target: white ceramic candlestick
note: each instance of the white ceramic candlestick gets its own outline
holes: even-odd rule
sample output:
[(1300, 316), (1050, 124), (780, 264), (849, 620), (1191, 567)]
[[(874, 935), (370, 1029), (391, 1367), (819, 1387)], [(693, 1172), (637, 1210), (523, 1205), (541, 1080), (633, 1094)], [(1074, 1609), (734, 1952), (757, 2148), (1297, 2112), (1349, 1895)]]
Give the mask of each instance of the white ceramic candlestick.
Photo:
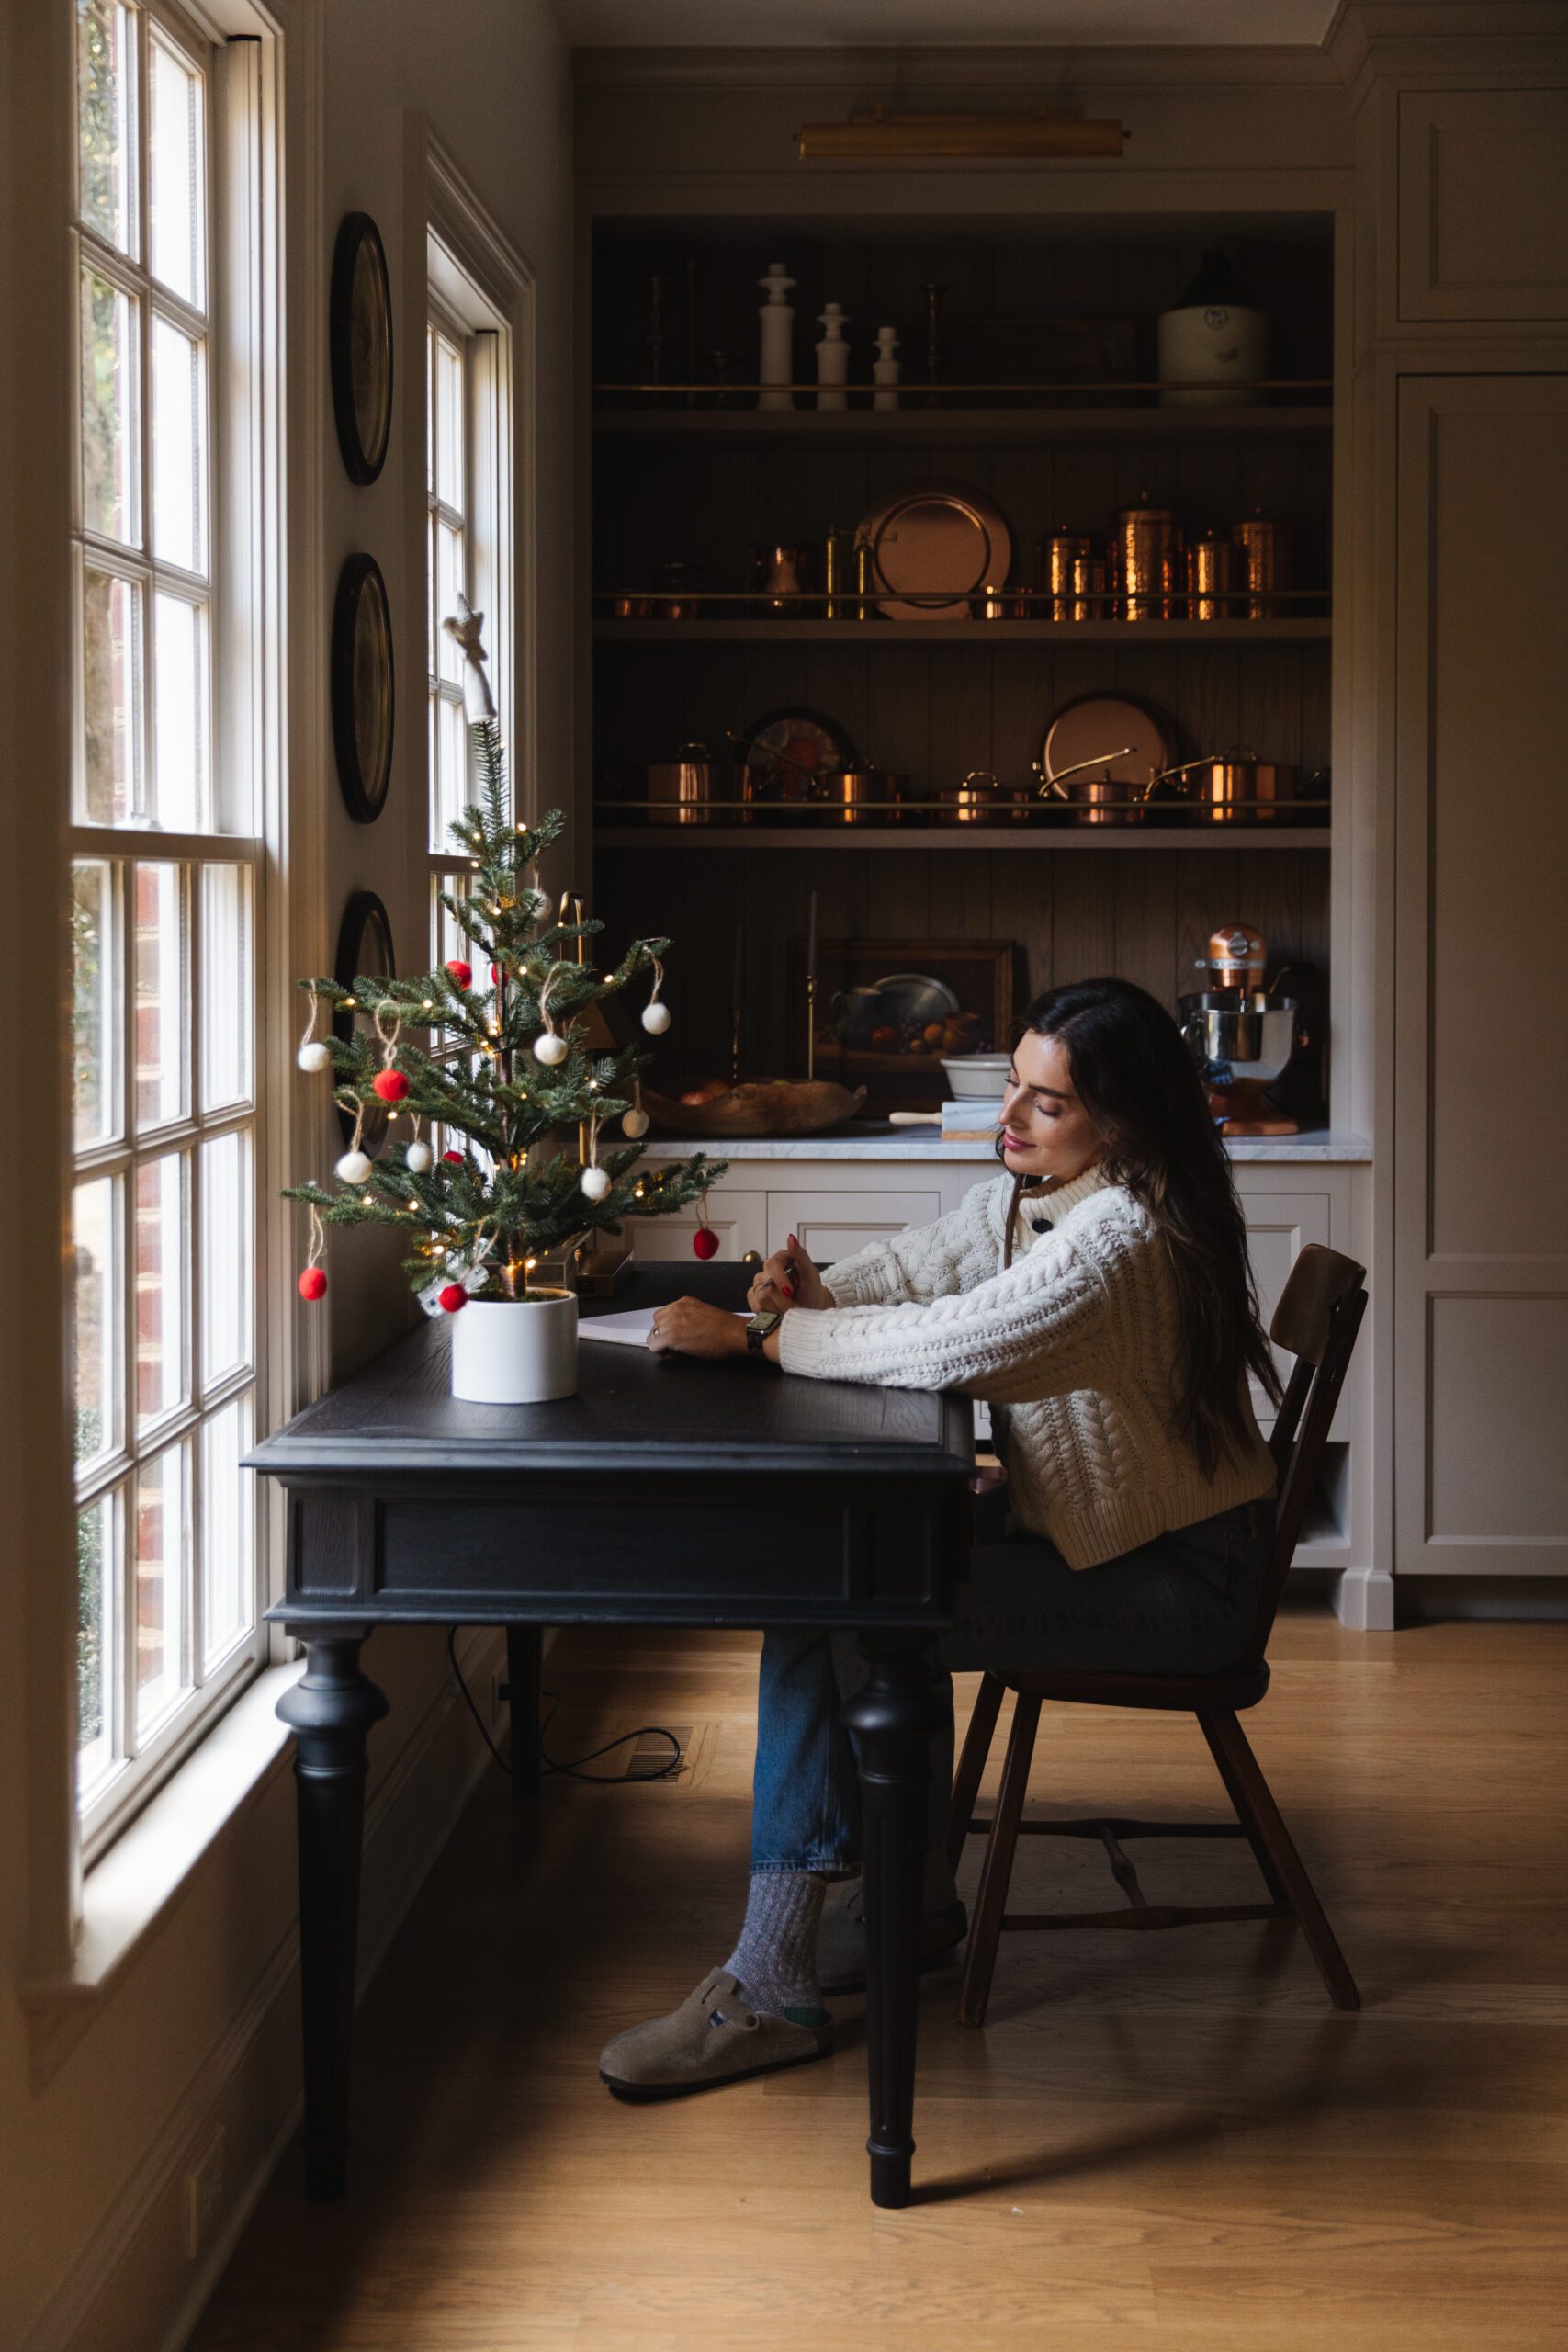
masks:
[(841, 333), (849, 315), (837, 304), (829, 301), (817, 322), (825, 331), (816, 346), (818, 389), (817, 403), (818, 410), (841, 410), (847, 407), (846, 383), (850, 353)]
[[(792, 341), (795, 312), (785, 297), (797, 282), (787, 275), (787, 265), (773, 261), (764, 277), (757, 282), (767, 292), (767, 302), (760, 308), (761, 354), (758, 382), (764, 387), (787, 386), (793, 381), (793, 356)], [(790, 409), (795, 405), (792, 392), (764, 389), (759, 393), (757, 404), (761, 410)]]
[(892, 326), (882, 326), (876, 332), (876, 356), (873, 368), (874, 380), (877, 388), (872, 402), (874, 410), (897, 410), (899, 405), (898, 385), (900, 380), (900, 367), (896, 356), (898, 346), (897, 330)]

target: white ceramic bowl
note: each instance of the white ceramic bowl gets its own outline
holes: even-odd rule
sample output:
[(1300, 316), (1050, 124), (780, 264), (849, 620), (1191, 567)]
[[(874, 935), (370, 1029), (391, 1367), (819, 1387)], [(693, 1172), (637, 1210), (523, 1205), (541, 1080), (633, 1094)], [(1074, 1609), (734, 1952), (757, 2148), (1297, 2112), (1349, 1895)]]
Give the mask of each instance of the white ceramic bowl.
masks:
[(953, 1099), (998, 1100), (1004, 1091), (1007, 1072), (1010, 1065), (1010, 1057), (1003, 1052), (942, 1058), (942, 1066), (946, 1075)]

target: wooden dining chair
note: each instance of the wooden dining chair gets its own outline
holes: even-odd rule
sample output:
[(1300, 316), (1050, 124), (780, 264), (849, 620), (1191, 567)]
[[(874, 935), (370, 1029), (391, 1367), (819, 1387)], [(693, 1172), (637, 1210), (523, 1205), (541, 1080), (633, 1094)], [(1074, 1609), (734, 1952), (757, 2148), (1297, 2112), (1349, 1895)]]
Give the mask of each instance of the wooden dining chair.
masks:
[[(959, 2003), (961, 2022), (984, 2024), (1001, 1929), (1168, 1928), (1198, 1923), (1296, 1917), (1337, 2007), (1359, 2009), (1359, 1993), (1237, 1717), (1262, 1699), (1270, 1683), (1266, 1647), (1367, 1301), (1363, 1266), (1315, 1243), (1300, 1251), (1271, 1321), (1269, 1338), (1295, 1359), (1269, 1442), (1278, 1475), (1277, 1532), (1251, 1638), (1239, 1661), (1222, 1672), (1204, 1676), (1045, 1670), (984, 1676), (954, 1782), (948, 1849), (955, 1869), (970, 1833), (987, 1832)], [(1137, 1819), (1023, 1820), (1022, 1812), (1042, 1703), (1050, 1702), (1195, 1713), (1236, 1817), (1222, 1824), (1163, 1823)], [(1271, 1899), (1267, 1903), (1191, 1906), (1147, 1903), (1123, 1840), (1157, 1837), (1247, 1837)], [(1020, 1834), (1098, 1838), (1127, 1904), (1097, 1912), (1008, 1913), (1005, 1903)], [(994, 1819), (971, 1818), (1005, 1691), (1011, 1690), (1016, 1703)]]

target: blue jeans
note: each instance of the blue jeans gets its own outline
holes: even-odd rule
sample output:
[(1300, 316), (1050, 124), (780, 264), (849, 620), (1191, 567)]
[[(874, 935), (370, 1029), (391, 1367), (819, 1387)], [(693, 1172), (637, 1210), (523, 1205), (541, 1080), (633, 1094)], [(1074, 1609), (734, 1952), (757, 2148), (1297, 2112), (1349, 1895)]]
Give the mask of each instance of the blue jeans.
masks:
[[(953, 1765), (952, 1670), (1219, 1671), (1243, 1653), (1253, 1631), (1258, 1593), (1272, 1544), (1275, 1501), (1269, 1496), (1183, 1529), (1086, 1570), (1073, 1571), (1055, 1546), (1039, 1537), (993, 1536), (995, 1515), (983, 1514), (954, 1624), (933, 1644), (932, 1657), (948, 1695), (944, 1726), (933, 1741), (927, 1844), (944, 1842)], [(855, 1636), (809, 1629), (775, 1629), (764, 1635), (760, 1669), (751, 1867), (846, 1876), (861, 1867), (859, 1778), (852, 1745), (840, 1720), (840, 1702), (865, 1679)]]

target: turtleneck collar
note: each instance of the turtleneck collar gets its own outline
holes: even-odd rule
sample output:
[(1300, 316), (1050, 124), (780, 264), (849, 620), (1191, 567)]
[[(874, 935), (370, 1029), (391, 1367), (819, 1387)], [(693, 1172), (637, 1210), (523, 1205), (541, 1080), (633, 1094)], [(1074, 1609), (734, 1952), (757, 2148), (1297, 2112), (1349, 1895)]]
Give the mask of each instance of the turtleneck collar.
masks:
[(1067, 1182), (1039, 1191), (1025, 1191), (1020, 1202), (1020, 1225), (1032, 1235), (1032, 1217), (1049, 1218), (1053, 1227), (1079, 1204), (1108, 1185), (1111, 1180), (1105, 1175), (1103, 1162), (1097, 1162), (1078, 1176)]

